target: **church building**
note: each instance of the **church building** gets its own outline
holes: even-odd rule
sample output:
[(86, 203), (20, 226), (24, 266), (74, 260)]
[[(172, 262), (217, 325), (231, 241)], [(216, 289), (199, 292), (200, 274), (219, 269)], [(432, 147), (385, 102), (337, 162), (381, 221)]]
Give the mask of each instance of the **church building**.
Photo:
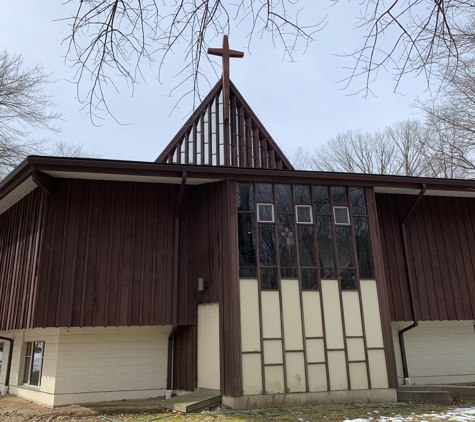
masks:
[(223, 56), (223, 76), (155, 162), (30, 156), (0, 183), (0, 390), (50, 406), (164, 396), (203, 388), (220, 391), (223, 403), (235, 408), (247, 408), (320, 403), (395, 402), (397, 385), (475, 382), (475, 181), (304, 171), (295, 170), (229, 78), (229, 58), (243, 55), (230, 49), (224, 36), (223, 47), (209, 52)]

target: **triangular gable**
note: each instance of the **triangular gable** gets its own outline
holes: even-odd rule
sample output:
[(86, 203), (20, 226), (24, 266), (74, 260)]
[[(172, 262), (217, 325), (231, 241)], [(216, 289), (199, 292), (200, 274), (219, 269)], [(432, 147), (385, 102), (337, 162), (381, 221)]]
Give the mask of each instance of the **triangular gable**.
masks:
[(223, 119), (222, 79), (220, 80), (157, 159), (155, 162), (168, 163), (219, 166), (226, 166), (246, 168), (293, 169), (292, 165), (269, 134), (232, 82), (230, 84), (230, 121)]

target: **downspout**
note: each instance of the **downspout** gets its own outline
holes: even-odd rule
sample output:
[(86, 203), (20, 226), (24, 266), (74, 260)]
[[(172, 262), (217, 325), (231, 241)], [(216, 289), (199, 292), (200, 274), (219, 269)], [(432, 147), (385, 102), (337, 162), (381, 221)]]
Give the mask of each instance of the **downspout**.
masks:
[[(4, 340), (9, 342), (10, 343), (9, 350), (9, 354), (6, 368), (5, 387), (8, 393), (8, 389), (10, 380), (11, 366), (12, 362), (13, 348), (14, 340), (6, 337), (0, 336), (0, 340)], [(2, 393), (3, 395), (3, 390)]]
[(417, 327), (419, 322), (418, 316), (415, 307), (414, 282), (411, 269), (411, 262), (409, 256), (409, 251), (407, 239), (406, 222), (409, 217), (413, 212), (421, 200), (425, 193), (427, 188), (426, 184), (424, 183), (420, 192), (416, 200), (407, 213), (401, 222), (401, 228), (407, 276), (410, 297), (411, 309), (413, 316), (414, 322), (398, 332), (403, 369), (404, 379), (404, 385), (412, 385), (409, 375), (404, 338), (405, 333)]
[(166, 395), (166, 399), (171, 398), (173, 389), (172, 386), (173, 351), (174, 339), (177, 329), (178, 317), (178, 283), (179, 261), (179, 239), (180, 217), (181, 208), (187, 177), (187, 172), (182, 172), (182, 179), (175, 214), (174, 248), (173, 284), (172, 319), (172, 330), (169, 335), (168, 340), (167, 378)]

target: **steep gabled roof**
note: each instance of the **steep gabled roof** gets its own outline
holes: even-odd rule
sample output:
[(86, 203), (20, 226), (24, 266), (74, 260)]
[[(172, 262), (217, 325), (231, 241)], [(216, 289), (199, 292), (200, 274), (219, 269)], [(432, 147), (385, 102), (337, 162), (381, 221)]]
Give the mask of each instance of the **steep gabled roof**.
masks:
[(229, 121), (223, 118), (223, 109), (222, 80), (220, 80), (157, 159), (154, 162), (167, 163), (237, 167), (244, 168), (293, 169), (292, 165), (280, 149), (231, 81), (230, 86), (230, 116)]

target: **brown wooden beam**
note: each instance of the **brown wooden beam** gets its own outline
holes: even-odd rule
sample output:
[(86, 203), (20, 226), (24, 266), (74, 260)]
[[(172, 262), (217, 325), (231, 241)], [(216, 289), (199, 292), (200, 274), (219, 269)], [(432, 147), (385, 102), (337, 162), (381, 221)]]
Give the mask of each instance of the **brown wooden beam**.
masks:
[(33, 182), (37, 184), (39, 188), (45, 192), (46, 194), (50, 195), (54, 192), (56, 184), (56, 179), (51, 176), (47, 174), (37, 170), (35, 170), (32, 174), (32, 178)]

